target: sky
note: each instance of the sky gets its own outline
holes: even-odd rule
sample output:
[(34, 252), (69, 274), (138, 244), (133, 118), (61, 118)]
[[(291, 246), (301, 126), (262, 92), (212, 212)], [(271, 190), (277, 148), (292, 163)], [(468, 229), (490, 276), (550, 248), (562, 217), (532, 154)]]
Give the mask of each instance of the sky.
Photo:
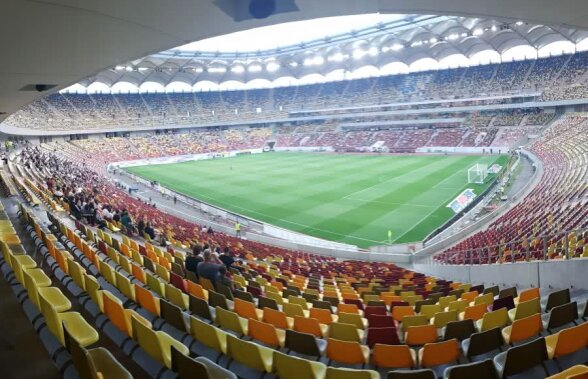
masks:
[(172, 50), (211, 52), (252, 52), (268, 50), (316, 40), (348, 32), (354, 30), (358, 30), (373, 26), (379, 23), (387, 23), (405, 18), (405, 15), (395, 15), (368, 14), (362, 15), (333, 17), (287, 23), (257, 28), (207, 39), (182, 46)]

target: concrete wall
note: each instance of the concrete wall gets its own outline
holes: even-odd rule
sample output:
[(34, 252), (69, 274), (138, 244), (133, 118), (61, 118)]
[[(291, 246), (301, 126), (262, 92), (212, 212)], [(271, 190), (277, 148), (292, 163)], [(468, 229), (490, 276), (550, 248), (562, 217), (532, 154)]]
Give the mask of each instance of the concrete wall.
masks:
[(444, 279), (477, 284), (488, 286), (498, 285), (502, 287), (516, 286), (521, 288), (538, 287), (543, 289), (568, 288), (588, 290), (588, 259), (579, 259), (556, 261), (525, 262), (508, 264), (478, 265), (447, 265), (415, 264), (411, 267), (416, 271)]

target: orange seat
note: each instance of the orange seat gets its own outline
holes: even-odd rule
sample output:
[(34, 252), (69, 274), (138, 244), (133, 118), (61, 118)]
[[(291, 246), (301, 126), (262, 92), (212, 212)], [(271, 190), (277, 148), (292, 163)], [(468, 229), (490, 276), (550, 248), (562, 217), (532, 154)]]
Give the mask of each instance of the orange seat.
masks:
[(424, 325), (420, 326), (410, 326), (405, 334), (405, 341), (407, 345), (412, 346), (425, 345), (423, 344), (431, 343), (437, 341), (438, 336), (437, 333), (437, 328), (433, 325)]
[(207, 301), (207, 297), (205, 291), (201, 285), (193, 282), (189, 280), (187, 280), (187, 290), (189, 294), (193, 295), (193, 296)]
[(320, 324), (318, 320), (314, 318), (307, 318), (300, 316), (294, 316), (294, 330), (300, 332), (304, 333), (311, 334), (316, 337), (321, 338), (325, 336), (327, 332), (328, 326), (324, 324)]
[(259, 321), (263, 319), (263, 310), (257, 309), (253, 303), (238, 298), (234, 298), (234, 311), (240, 316), (247, 319), (251, 318)]
[(473, 302), (476, 297), (478, 296), (478, 292), (476, 291), (471, 291), (469, 292), (464, 293), (461, 295), (461, 299), (467, 301), (468, 303)]
[(535, 299), (540, 297), (540, 292), (539, 288), (531, 288), (526, 290), (525, 290), (520, 293), (518, 298), (514, 299), (516, 304), (524, 302)]
[(409, 305), (410, 306), (395, 306), (392, 311), (392, 317), (393, 317), (395, 321), (400, 322), (404, 316), (414, 316), (415, 314), (414, 309), (413, 307)]
[(475, 321), (481, 319), (483, 316), (487, 311), (487, 307), (485, 303), (480, 304), (468, 307), (466, 307), (464, 311), (460, 316), (461, 320), (466, 320), (470, 319)]
[(132, 264), (132, 275), (139, 281), (144, 284), (146, 284), (146, 278), (145, 273), (138, 265), (134, 264)]
[(154, 297), (152, 293), (147, 289), (136, 284), (135, 285), (135, 292), (137, 301), (141, 307), (145, 309), (151, 313), (155, 315), (160, 316), (160, 309), (159, 298)]
[(545, 337), (546, 345), (549, 358), (552, 359), (567, 355), (588, 347), (588, 322), (585, 322), (577, 326), (564, 329), (557, 333)]
[(337, 320), (337, 317), (332, 315), (332, 313), (327, 309), (315, 308), (311, 308), (309, 311), (309, 317), (317, 319), (321, 324), (329, 325)]
[(351, 304), (339, 303), (337, 307), (338, 309), (338, 313), (347, 313), (358, 314), (362, 314), (356, 304)]
[(256, 320), (257, 319), (250, 318), (248, 324), (248, 334), (251, 338), (259, 341), (271, 347), (276, 348), (283, 347), (285, 343), (285, 331), (281, 329), (277, 329), (274, 325)]
[(392, 345), (376, 344), (373, 349), (373, 365), (379, 368), (405, 368), (409, 369), (416, 367), (416, 352), (406, 345)]
[(344, 341), (328, 338), (326, 354), (330, 362), (331, 361), (347, 364), (368, 364), (370, 354), (369, 347), (359, 344), (358, 342)]
[(511, 344), (529, 339), (540, 334), (543, 328), (541, 315), (538, 313), (534, 315), (514, 321), (513, 324), (502, 329), (502, 334), (505, 342)]
[(419, 358), (420, 366), (424, 368), (428, 368), (441, 365), (454, 363), (458, 361), (460, 354), (460, 348), (457, 339), (450, 339), (452, 340), (434, 343), (429, 343), (419, 350)]
[(277, 328), (286, 329), (292, 329), (294, 322), (292, 318), (286, 316), (284, 312), (279, 311), (269, 308), (265, 307), (263, 310), (263, 322), (271, 324)]

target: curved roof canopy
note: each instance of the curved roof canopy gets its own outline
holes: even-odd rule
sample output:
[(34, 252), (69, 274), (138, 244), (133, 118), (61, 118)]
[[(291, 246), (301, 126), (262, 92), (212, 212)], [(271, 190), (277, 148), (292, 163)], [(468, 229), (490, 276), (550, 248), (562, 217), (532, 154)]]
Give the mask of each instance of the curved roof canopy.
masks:
[(588, 38), (588, 31), (534, 24), (518, 20), (500, 21), (488, 19), (454, 16), (365, 14), (308, 20), (262, 27), (203, 40), (115, 66), (81, 82), (82, 87), (98, 82), (111, 86), (124, 81), (138, 87), (147, 82), (153, 82), (165, 86), (173, 82), (179, 82), (191, 86), (203, 81), (218, 83), (233, 81), (245, 83), (258, 79), (273, 81), (283, 77), (300, 78), (313, 74), (325, 75), (334, 71), (352, 72), (367, 65), (379, 69), (396, 61), (408, 66), (421, 59), (431, 59), (438, 62), (453, 56), (459, 56), (466, 61), (481, 52), (493, 52), (500, 56), (514, 48), (522, 46), (537, 51), (557, 42), (567, 43), (568, 53), (575, 50), (577, 44)]

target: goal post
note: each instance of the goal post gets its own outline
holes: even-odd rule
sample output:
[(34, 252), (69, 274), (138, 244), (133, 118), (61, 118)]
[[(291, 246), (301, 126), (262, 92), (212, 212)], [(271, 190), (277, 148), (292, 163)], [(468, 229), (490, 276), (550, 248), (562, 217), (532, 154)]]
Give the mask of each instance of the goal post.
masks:
[(483, 184), (487, 176), (488, 172), (488, 166), (484, 164), (477, 163), (468, 169), (467, 176), (468, 174), (468, 183)]

